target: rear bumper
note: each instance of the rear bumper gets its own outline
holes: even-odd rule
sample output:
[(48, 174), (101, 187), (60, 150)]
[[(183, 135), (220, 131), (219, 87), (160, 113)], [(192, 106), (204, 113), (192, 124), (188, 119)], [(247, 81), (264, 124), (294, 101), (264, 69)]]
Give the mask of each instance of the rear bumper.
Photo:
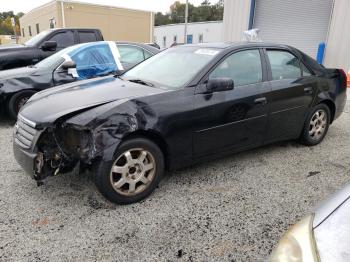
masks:
[(34, 170), (35, 162), (37, 155), (37, 154), (26, 150), (22, 148), (14, 141), (13, 144), (13, 149), (15, 158), (18, 163), (24, 170), (28, 175), (34, 179), (35, 179), (35, 172)]
[(335, 102), (336, 104), (336, 111), (334, 116), (334, 120), (335, 120), (340, 117), (343, 112), (344, 112), (347, 100), (347, 93), (346, 91), (337, 97)]

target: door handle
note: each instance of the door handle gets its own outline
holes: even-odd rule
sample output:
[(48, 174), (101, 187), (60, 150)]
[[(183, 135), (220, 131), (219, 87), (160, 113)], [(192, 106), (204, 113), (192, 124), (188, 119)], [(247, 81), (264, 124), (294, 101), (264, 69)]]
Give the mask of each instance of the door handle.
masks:
[(312, 94), (313, 92), (313, 91), (312, 87), (308, 87), (304, 88), (305, 95), (306, 94)]
[(258, 98), (254, 100), (255, 104), (266, 105), (267, 104), (267, 100), (266, 97), (261, 97), (263, 98)]

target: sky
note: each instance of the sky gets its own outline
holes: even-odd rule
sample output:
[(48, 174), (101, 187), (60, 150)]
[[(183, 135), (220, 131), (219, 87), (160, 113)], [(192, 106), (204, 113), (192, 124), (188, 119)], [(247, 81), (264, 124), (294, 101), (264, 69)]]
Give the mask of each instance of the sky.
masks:
[[(140, 9), (144, 10), (165, 12), (169, 10), (170, 5), (176, 1), (174, 0), (77, 0), (80, 2), (84, 2), (116, 6), (129, 8), (136, 9)], [(0, 0), (0, 12), (10, 11), (14, 11), (15, 13), (22, 12), (26, 13), (27, 12), (34, 8), (44, 4), (51, 1), (49, 0)], [(189, 0), (189, 2), (195, 5), (200, 5), (203, 0)], [(211, 3), (216, 3), (216, 0), (212, 0)], [(180, 2), (185, 2), (185, 0), (180, 0)]]

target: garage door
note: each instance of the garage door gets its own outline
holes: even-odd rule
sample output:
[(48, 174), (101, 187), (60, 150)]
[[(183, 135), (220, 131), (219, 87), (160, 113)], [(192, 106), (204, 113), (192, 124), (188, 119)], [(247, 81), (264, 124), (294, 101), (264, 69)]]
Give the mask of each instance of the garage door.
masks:
[(273, 42), (291, 45), (299, 49), (315, 58), (316, 56), (319, 43), (326, 41), (330, 18), (333, 4), (333, 0), (256, 0), (254, 20), (254, 28), (259, 28), (261, 37), (264, 42)]

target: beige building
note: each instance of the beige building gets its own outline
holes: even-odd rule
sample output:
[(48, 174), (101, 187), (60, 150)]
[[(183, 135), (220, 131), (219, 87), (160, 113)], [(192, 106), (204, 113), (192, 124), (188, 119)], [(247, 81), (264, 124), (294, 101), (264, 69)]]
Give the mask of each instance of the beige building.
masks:
[(41, 32), (51, 28), (92, 28), (101, 30), (105, 40), (131, 41), (140, 42), (153, 42), (154, 14), (148, 11), (137, 10), (94, 4), (84, 3), (66, 0), (55, 0), (32, 10), (20, 18), (22, 41), (25, 41)]
[(16, 43), (16, 42), (15, 38), (11, 35), (0, 35), (0, 45), (7, 44), (11, 44)]

